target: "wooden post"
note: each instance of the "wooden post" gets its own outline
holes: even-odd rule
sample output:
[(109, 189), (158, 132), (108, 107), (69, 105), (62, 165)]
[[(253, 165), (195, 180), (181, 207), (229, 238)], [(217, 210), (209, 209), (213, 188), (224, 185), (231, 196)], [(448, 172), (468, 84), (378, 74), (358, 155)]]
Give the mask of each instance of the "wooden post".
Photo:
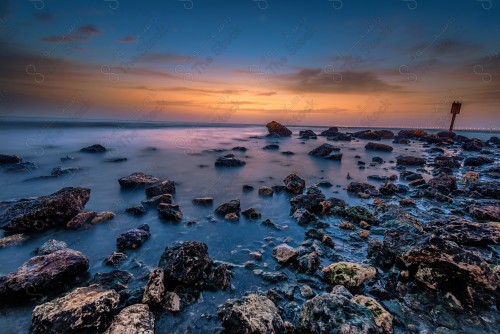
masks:
[(451, 108), (452, 120), (450, 125), (449, 132), (452, 132), (453, 130), (454, 124), (456, 117), (456, 115), (460, 113), (461, 107), (461, 102), (455, 101), (454, 101)]

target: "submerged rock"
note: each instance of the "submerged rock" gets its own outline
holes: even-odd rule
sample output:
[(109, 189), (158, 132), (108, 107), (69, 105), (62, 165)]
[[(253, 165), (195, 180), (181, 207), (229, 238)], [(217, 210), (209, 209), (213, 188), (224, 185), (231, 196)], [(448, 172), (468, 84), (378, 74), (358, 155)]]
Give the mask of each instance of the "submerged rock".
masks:
[(272, 196), (274, 192), (274, 190), (270, 187), (260, 187), (258, 191), (258, 194), (262, 196)]
[(166, 204), (162, 203), (160, 204), (159, 204), (157, 209), (159, 217), (165, 219), (165, 220), (174, 221), (178, 222), (178, 221), (182, 220), (183, 216), (183, 213), (179, 205), (173, 204)]
[(81, 149), (80, 151), (82, 152), (93, 153), (103, 153), (107, 151), (105, 147), (99, 144), (95, 144)]
[(446, 195), (450, 194), (452, 191), (457, 189), (456, 178), (452, 176), (449, 176), (445, 174), (442, 174), (437, 177), (433, 178), (428, 181), (428, 183), (430, 186), (438, 191), (443, 194)]
[(242, 212), (243, 216), (251, 220), (257, 220), (261, 218), (261, 213), (254, 208), (249, 208), (243, 211)]
[(197, 197), (199, 198), (194, 198), (192, 201), (193, 204), (198, 205), (212, 205), (213, 203), (213, 197)]
[(171, 194), (162, 194), (153, 197), (147, 200), (142, 201), (141, 203), (146, 206), (155, 206), (157, 207), (158, 205), (163, 203), (168, 204), (172, 204), (173, 202), (173, 198)]
[(391, 152), (393, 151), (393, 147), (389, 145), (378, 143), (370, 142), (365, 145), (365, 149), (368, 150), (383, 151), (387, 152)]
[(176, 189), (175, 186), (175, 182), (170, 180), (166, 180), (156, 184), (150, 186), (145, 189), (145, 192), (148, 198), (149, 198), (165, 194), (175, 194)]
[(238, 167), (243, 166), (247, 163), (234, 157), (234, 155), (230, 154), (216, 159), (215, 164), (216, 167)]
[(118, 250), (121, 251), (128, 249), (135, 249), (141, 246), (151, 235), (149, 231), (149, 224), (143, 224), (138, 227), (130, 230), (123, 233), (117, 238), (116, 245)]
[(304, 130), (299, 132), (299, 138), (302, 139), (317, 139), (317, 135), (311, 130)]
[(115, 316), (109, 328), (103, 334), (154, 334), (155, 321), (153, 313), (149, 309), (148, 305), (142, 304), (134, 304), (123, 309), (119, 314)]
[(26, 262), (14, 272), (0, 278), (0, 300), (5, 300), (9, 298), (25, 299), (30, 297), (33, 292), (40, 294), (50, 292), (61, 288), (66, 282), (70, 282), (78, 276), (86, 272), (89, 267), (88, 257), (77, 251), (69, 249), (62, 249), (46, 255), (36, 256)]
[(48, 196), (43, 196), (32, 199), (21, 200), (13, 203), (4, 210), (0, 215), (0, 227), (10, 232), (24, 232), (31, 233), (41, 231), (51, 227), (64, 226), (70, 220), (83, 210), (90, 197), (90, 189), (84, 188), (64, 188)]
[(238, 213), (240, 210), (240, 203), (239, 199), (234, 199), (236, 200), (231, 200), (222, 204), (213, 211), (217, 214), (224, 215), (225, 215), (229, 213)]
[(316, 220), (316, 219), (315, 215), (308, 211), (308, 210), (304, 208), (300, 208), (294, 211), (293, 217), (297, 222), (300, 225), (306, 225)]
[(151, 175), (147, 175), (141, 172), (137, 172), (133, 173), (128, 176), (120, 178), (118, 181), (121, 187), (128, 188), (135, 188), (139, 187), (152, 185), (160, 181), (161, 180), (157, 177)]
[(113, 290), (106, 290), (102, 287), (98, 285), (92, 285), (88, 287), (79, 288), (64, 296), (38, 306), (33, 310), (32, 317), (32, 329), (33, 333), (52, 333), (56, 334), (79, 333), (95, 333), (104, 332), (108, 327), (117, 311), (120, 297), (118, 293)]
[(500, 182), (496, 181), (486, 181), (482, 182), (476, 182), (470, 185), (470, 190), (474, 191), (485, 197), (489, 198), (500, 199)]
[(487, 143), (479, 139), (474, 138), (464, 142), (462, 145), (462, 149), (466, 151), (481, 151), (482, 149), (487, 147)]
[(13, 155), (8, 155), (0, 154), (0, 165), (5, 165), (19, 163), (23, 160), (19, 156)]
[(252, 293), (239, 299), (229, 299), (218, 308), (217, 316), (221, 320), (223, 328), (223, 333), (232, 333), (236, 334), (251, 333), (255, 333), (278, 334), (287, 332), (285, 323), (279, 314), (278, 307), (268, 298), (261, 295)]
[(268, 130), (269, 134), (275, 134), (280, 136), (281, 137), (288, 137), (292, 135), (292, 133), (288, 128), (277, 122), (273, 121), (265, 125)]
[(111, 265), (116, 267), (120, 265), (127, 257), (124, 253), (118, 252), (113, 252), (112, 254), (106, 257), (103, 261), (104, 264), (107, 265)]
[(453, 169), (456, 168), (460, 168), (460, 164), (459, 160), (455, 157), (451, 157), (442, 155), (435, 158), (434, 162), (436, 166), (437, 167), (441, 168), (445, 167)]
[(301, 194), (305, 188), (305, 180), (301, 178), (296, 174), (289, 174), (283, 181), (287, 191), (292, 193), (295, 194)]
[(338, 152), (340, 148), (337, 148), (332, 145), (326, 143), (310, 151), (308, 154), (312, 156), (321, 157), (326, 158), (334, 152)]
[(377, 272), (375, 268), (369, 266), (356, 263), (346, 262), (339, 262), (330, 265), (322, 269), (325, 279), (331, 284), (336, 285), (340, 284), (345, 286), (349, 288), (353, 287), (357, 287), (367, 280), (371, 279), (375, 276)]
[(279, 150), (279, 148), (280, 148), (278, 144), (271, 144), (264, 146), (263, 149), (266, 150)]
[(127, 288), (128, 283), (132, 280), (133, 276), (126, 271), (120, 270), (115, 270), (108, 272), (96, 273), (92, 279), (89, 283), (89, 285), (96, 284), (100, 285), (106, 289), (112, 289), (118, 292), (123, 290)]
[(139, 216), (144, 214), (146, 213), (146, 209), (141, 205), (134, 205), (125, 209), (125, 213), (131, 214), (135, 216)]

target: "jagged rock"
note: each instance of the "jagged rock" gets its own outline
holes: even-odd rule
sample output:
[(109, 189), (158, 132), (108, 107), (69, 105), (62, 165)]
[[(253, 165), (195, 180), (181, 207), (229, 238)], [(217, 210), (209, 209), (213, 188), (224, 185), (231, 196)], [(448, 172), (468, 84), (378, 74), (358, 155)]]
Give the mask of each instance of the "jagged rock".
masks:
[(82, 152), (93, 153), (103, 153), (107, 151), (107, 149), (103, 146), (99, 144), (95, 144), (81, 149), (80, 151)]
[(474, 138), (464, 142), (462, 146), (462, 149), (466, 151), (481, 151), (482, 149), (487, 147), (487, 143), (479, 139)]
[(19, 156), (13, 155), (8, 155), (0, 154), (0, 165), (5, 165), (19, 163), (23, 160)]
[(142, 302), (151, 306), (152, 307), (159, 307), (163, 305), (165, 295), (164, 270), (161, 268), (156, 268), (151, 270), (149, 274), (149, 278), (143, 295)]
[(280, 244), (273, 249), (272, 254), (275, 259), (281, 264), (284, 264), (293, 260), (297, 257), (298, 251), (294, 248), (286, 244)]
[(128, 249), (135, 249), (141, 246), (151, 235), (149, 231), (149, 224), (143, 224), (138, 227), (130, 230), (121, 234), (117, 239), (116, 244), (118, 250), (121, 251)]
[(30, 297), (29, 294), (33, 292), (40, 293), (52, 292), (53, 289), (57, 289), (64, 285), (67, 281), (71, 281), (88, 270), (89, 266), (88, 258), (81, 253), (77, 251), (69, 249), (63, 249), (46, 255), (36, 256), (26, 262), (14, 272), (0, 278), (0, 300), (7, 300), (10, 298), (15, 298), (22, 299)]
[(369, 266), (356, 263), (346, 262), (339, 262), (330, 265), (322, 269), (325, 279), (331, 284), (335, 285), (339, 284), (348, 287), (356, 287), (360, 286), (364, 282), (374, 277), (377, 272), (375, 268)]
[(103, 261), (104, 264), (106, 265), (119, 266), (120, 263), (124, 261), (127, 257), (124, 253), (118, 252), (113, 252), (112, 254), (106, 257)]
[(212, 262), (208, 255), (208, 248), (206, 244), (198, 242), (190, 241), (175, 246), (167, 247), (162, 255), (158, 266), (164, 270), (165, 274), (165, 281), (174, 284), (180, 284), (191, 285), (199, 283), (202, 279), (206, 270), (208, 269)]
[(405, 199), (401, 199), (399, 202), (400, 205), (403, 206), (416, 206), (416, 202), (414, 200), (407, 198)]
[(115, 316), (109, 328), (105, 332), (104, 334), (154, 334), (155, 321), (153, 313), (149, 309), (148, 305), (142, 304), (135, 304), (122, 309), (119, 314)]
[(275, 271), (271, 272), (263, 272), (261, 275), (262, 278), (267, 281), (272, 283), (276, 283), (289, 280), (288, 279), (288, 277), (285, 273), (278, 271)]
[(496, 205), (496, 206), (491, 205), (479, 206), (473, 205), (469, 208), (469, 212), (472, 218), (479, 220), (500, 221), (500, 205)]
[(422, 174), (410, 171), (401, 171), (400, 176), (404, 179), (408, 181), (412, 181), (420, 179), (424, 179), (423, 178)]
[(134, 173), (133, 173), (128, 176), (120, 178), (118, 181), (121, 187), (128, 188), (136, 188), (144, 186), (149, 186), (154, 184), (160, 181), (161, 180), (157, 177), (151, 175), (147, 175), (141, 172), (136, 172)]
[(89, 212), (83, 212), (79, 213), (74, 217), (66, 224), (66, 228), (71, 229), (76, 229), (85, 227), (90, 225), (92, 220), (97, 216), (97, 213), (93, 211)]
[(67, 246), (66, 242), (62, 241), (58, 241), (54, 239), (49, 239), (41, 246), (34, 251), (38, 255), (47, 255), (53, 253), (57, 251), (62, 250), (67, 248)]
[(495, 162), (495, 160), (493, 159), (482, 156), (478, 156), (476, 157), (469, 157), (464, 160), (464, 166), (468, 166), (475, 167), (482, 166), (486, 164), (490, 164)]
[(395, 185), (391, 182), (388, 182), (379, 188), (379, 192), (383, 195), (391, 195), (395, 194), (398, 190), (397, 186)]
[(216, 167), (238, 167), (243, 166), (247, 163), (234, 157), (234, 155), (230, 154), (216, 159), (215, 164)]
[(378, 327), (375, 323), (372, 312), (365, 307), (357, 303), (352, 302), (347, 298), (339, 294), (329, 294), (325, 294), (316, 296), (303, 304), (300, 311), (299, 328), (303, 333), (334, 334), (374, 334), (379, 333)]
[(417, 157), (411, 156), (401, 156), (397, 157), (397, 165), (406, 166), (422, 166), (426, 164), (426, 163), (425, 159)]
[(485, 181), (483, 182), (476, 182), (470, 185), (470, 190), (476, 192), (480, 194), (484, 197), (498, 199), (500, 199), (500, 182), (494, 181)]
[(315, 273), (319, 268), (321, 264), (321, 260), (319, 256), (316, 252), (310, 252), (312, 253), (305, 254), (299, 257), (298, 257), (297, 261), (298, 267), (301, 272), (304, 272), (311, 275)]
[(156, 207), (160, 204), (164, 203), (165, 204), (172, 204), (173, 202), (173, 198), (171, 194), (162, 194), (153, 197), (147, 200), (142, 201), (141, 203), (146, 206), (156, 206)]
[(393, 151), (393, 147), (389, 145), (378, 143), (370, 142), (365, 145), (365, 149), (368, 150), (383, 151), (387, 152), (391, 152)]
[(141, 205), (133, 205), (135, 206), (131, 206), (125, 209), (125, 213), (131, 214), (137, 216), (138, 216), (142, 215), (146, 213), (146, 209)]
[(307, 190), (305, 194), (294, 196), (290, 201), (291, 208), (291, 212), (295, 212), (299, 209), (305, 209), (311, 212), (321, 212), (323, 208), (321, 202), (325, 201), (325, 196), (319, 188), (315, 186), (310, 186)]
[(232, 276), (232, 272), (228, 268), (227, 264), (220, 264), (211, 270), (209, 275), (204, 283), (204, 288), (211, 291), (225, 290), (229, 287)]
[(274, 192), (272, 188), (270, 187), (260, 187), (258, 191), (258, 194), (262, 196), (272, 196)]
[(89, 285), (96, 284), (100, 285), (106, 289), (110, 289), (114, 290), (118, 292), (127, 289), (128, 283), (132, 280), (133, 276), (126, 271), (120, 270), (114, 270), (110, 272), (96, 273), (94, 277), (90, 280)]
[(337, 127), (331, 127), (326, 130), (322, 131), (320, 134), (320, 136), (324, 136), (328, 137), (337, 135), (337, 134), (339, 131)]
[(118, 293), (113, 290), (106, 290), (98, 285), (92, 285), (88, 287), (79, 288), (64, 296), (35, 307), (32, 314), (32, 329), (33, 333), (52, 333), (56, 334), (77, 333), (96, 333), (103, 332), (111, 323), (115, 314), (118, 310), (118, 306), (120, 297)]
[(270, 299), (264, 296), (256, 294), (250, 294), (239, 299), (230, 299), (220, 306), (217, 313), (218, 317), (222, 323), (223, 329), (222, 333), (232, 333), (236, 334), (253, 333), (277, 334), (286, 332), (286, 328), (285, 323), (279, 314), (278, 309)]
[(347, 188), (347, 191), (356, 193), (363, 193), (368, 194), (372, 196), (379, 196), (380, 192), (376, 189), (376, 187), (370, 184), (359, 182), (350, 182), (350, 183)]
[(194, 198), (192, 201), (193, 204), (198, 205), (212, 205), (213, 203), (213, 197), (197, 197), (199, 198)]
[(298, 175), (294, 174), (290, 174), (283, 181), (287, 191), (288, 191), (295, 194), (301, 194), (305, 188), (305, 180), (299, 177)]
[(41, 231), (51, 227), (64, 226), (70, 220), (83, 210), (90, 197), (90, 189), (82, 188), (64, 188), (50, 195), (29, 199), (20, 200), (7, 207), (0, 215), (0, 227), (10, 232), (24, 232), (31, 233)]
[(292, 135), (292, 133), (288, 128), (277, 122), (273, 121), (267, 124), (266, 123), (266, 128), (267, 128), (270, 135), (275, 134), (280, 136), (281, 137), (288, 137)]
[(457, 157), (442, 156), (442, 155), (435, 158), (434, 162), (436, 166), (436, 167), (441, 168), (445, 167), (453, 169), (455, 168), (459, 168), (460, 167), (460, 163), (458, 159), (455, 158)]
[(311, 130), (304, 130), (299, 132), (299, 138), (302, 139), (317, 139), (317, 135)]
[(371, 212), (367, 209), (361, 206), (353, 206), (345, 209), (341, 211), (342, 216), (357, 223), (361, 221), (365, 221), (371, 224), (379, 225), (379, 222), (372, 212)]
[(392, 334), (393, 332), (393, 316), (373, 298), (367, 297), (363, 295), (357, 295), (350, 300), (353, 302), (359, 304), (368, 308), (373, 315), (375, 323), (379, 328), (381, 333), (385, 333)]
[(150, 186), (145, 189), (145, 192), (148, 198), (149, 198), (165, 194), (175, 194), (175, 182), (170, 180), (166, 180), (156, 184)]
[(101, 222), (110, 220), (114, 218), (115, 216), (114, 212), (106, 211), (105, 212), (101, 212), (96, 215), (90, 222), (92, 224), (96, 224)]
[(300, 225), (306, 225), (316, 220), (316, 218), (314, 214), (310, 213), (307, 209), (303, 208), (299, 208), (294, 212), (293, 217), (297, 222)]
[(342, 221), (339, 225), (340, 230), (341, 229), (348, 230), (354, 230), (355, 228), (355, 226), (353, 224), (346, 221)]
[(242, 212), (243, 216), (244, 216), (249, 219), (253, 220), (257, 220), (261, 218), (261, 213), (255, 209), (253, 208), (249, 208), (243, 211)]
[(179, 205), (173, 204), (166, 204), (162, 203), (160, 204), (159, 204), (157, 209), (159, 217), (166, 220), (179, 222), (178, 221), (182, 220), (183, 217), (183, 213)]
[(1, 238), (0, 239), (0, 248), (8, 247), (9, 246), (19, 244), (29, 239), (29, 236), (24, 234), (15, 234), (13, 235), (8, 236)]
[(240, 210), (240, 203), (239, 199), (234, 199), (236, 200), (231, 200), (222, 204), (213, 211), (217, 214), (224, 215), (225, 215), (229, 213), (238, 213)]
[(433, 178), (428, 181), (428, 183), (430, 186), (438, 191), (443, 194), (446, 195), (450, 194), (450, 192), (457, 189), (456, 178), (452, 176), (449, 176), (445, 174), (442, 174), (437, 177)]
[(282, 230), (282, 228), (274, 223), (269, 219), (265, 219), (261, 224), (268, 227), (273, 228), (273, 229), (278, 231)]
[(181, 309), (181, 300), (180, 296), (176, 293), (175, 292), (167, 291), (165, 294), (163, 307), (166, 311), (173, 312), (179, 312)]

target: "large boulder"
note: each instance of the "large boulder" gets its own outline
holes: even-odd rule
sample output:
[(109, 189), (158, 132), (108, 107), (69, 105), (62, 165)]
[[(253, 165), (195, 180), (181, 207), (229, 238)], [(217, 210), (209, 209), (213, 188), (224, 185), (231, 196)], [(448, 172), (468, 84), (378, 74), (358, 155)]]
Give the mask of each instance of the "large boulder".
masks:
[(208, 248), (206, 244), (199, 242), (189, 241), (170, 247), (166, 247), (160, 259), (158, 266), (164, 270), (166, 283), (189, 285), (199, 284), (203, 278), (210, 266), (212, 261), (208, 255)]
[(290, 174), (283, 181), (287, 191), (288, 191), (295, 194), (301, 194), (305, 188), (305, 180), (299, 177), (298, 175), (294, 174)]
[(375, 322), (372, 312), (364, 306), (349, 300), (347, 297), (339, 294), (328, 294), (319, 295), (307, 301), (302, 305), (300, 313), (299, 326), (300, 330), (305, 333), (324, 334), (375, 334), (379, 333), (379, 329)]
[(63, 227), (74, 217), (83, 210), (90, 197), (90, 189), (84, 188), (77, 188), (67, 187), (47, 196), (43, 196), (31, 199), (25, 199), (17, 201), (6, 208), (0, 215), (0, 224), (1, 228), (10, 232), (16, 232), (31, 233), (41, 231), (51, 227)]
[(171, 180), (166, 180), (159, 183), (150, 186), (145, 189), (145, 192), (148, 198), (149, 198), (165, 194), (175, 194), (176, 189), (175, 186), (175, 182)]
[(263, 334), (265, 333), (272, 334), (286, 333), (286, 325), (280, 315), (277, 307), (268, 297), (257, 294), (250, 294), (239, 299), (230, 299), (220, 306), (219, 306), (217, 314), (222, 323), (223, 329), (223, 333), (242, 334)]
[(64, 284), (70, 282), (87, 271), (89, 267), (89, 261), (87, 257), (81, 253), (77, 251), (69, 249), (62, 249), (46, 255), (36, 256), (26, 262), (14, 272), (0, 278), (0, 300), (24, 299), (29, 298), (31, 293), (50, 293), (64, 286)]
[(360, 286), (364, 282), (374, 277), (378, 271), (373, 267), (361, 264), (348, 262), (338, 262), (330, 265), (322, 269), (324, 277), (326, 281), (333, 285), (343, 285), (346, 287), (351, 288)]
[(365, 145), (365, 149), (368, 150), (380, 151), (391, 152), (393, 151), (393, 147), (389, 145), (378, 143), (370, 142)]
[(273, 135), (274, 134), (278, 135), (281, 137), (288, 137), (292, 135), (292, 132), (287, 128), (278, 122), (272, 121), (266, 125), (266, 127), (268, 130), (269, 134)]
[(128, 188), (133, 188), (152, 185), (160, 181), (161, 180), (157, 177), (151, 175), (147, 175), (141, 172), (136, 172), (134, 173), (133, 173), (128, 176), (120, 178), (118, 181), (121, 187)]
[(142, 304), (134, 304), (123, 309), (113, 320), (109, 328), (103, 334), (154, 334), (154, 327), (155, 321), (153, 313), (149, 309), (148, 305)]
[(123, 233), (117, 238), (116, 242), (117, 250), (122, 251), (128, 249), (135, 249), (141, 246), (146, 240), (150, 238), (151, 234), (150, 235), (149, 229), (150, 229), (148, 224), (143, 224), (138, 227), (130, 230)]
[(118, 310), (120, 296), (115, 290), (107, 290), (99, 285), (92, 285), (88, 287), (79, 288), (66, 295), (35, 307), (32, 314), (32, 330), (33, 334), (52, 333), (56, 334), (79, 333), (102, 333), (108, 328)]

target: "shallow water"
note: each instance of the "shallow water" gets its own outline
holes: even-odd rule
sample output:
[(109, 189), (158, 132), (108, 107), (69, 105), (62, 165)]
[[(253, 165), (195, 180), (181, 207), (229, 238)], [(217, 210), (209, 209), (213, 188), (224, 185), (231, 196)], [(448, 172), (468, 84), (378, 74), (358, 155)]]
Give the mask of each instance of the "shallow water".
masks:
[[(214, 316), (218, 305), (228, 298), (238, 297), (251, 290), (266, 290), (275, 285), (266, 282), (241, 265), (251, 259), (249, 251), (261, 250), (264, 254), (263, 261), (256, 264), (271, 271), (278, 265), (271, 255), (272, 247), (287, 237), (292, 237), (291, 246), (299, 246), (304, 239), (305, 228), (297, 225), (290, 217), (289, 195), (283, 192), (268, 198), (259, 196), (256, 190), (261, 186), (283, 185), (282, 181), (289, 173), (296, 173), (306, 180), (306, 187), (326, 179), (335, 185), (330, 188), (321, 188), (326, 196), (341, 198), (353, 206), (363, 200), (348, 194), (344, 189), (350, 181), (366, 181), (368, 175), (394, 175), (395, 158), (401, 154), (428, 157), (420, 142), (408, 146), (392, 144), (392, 140), (380, 141), (395, 147), (392, 153), (365, 151), (366, 140), (347, 142), (332, 142), (323, 137), (302, 142), (297, 136), (299, 128), (292, 128), (294, 136), (287, 139), (257, 139), (249, 137), (264, 135), (266, 130), (264, 126), (230, 127), (183, 127), (128, 129), (122, 124), (112, 127), (66, 127), (43, 124), (27, 126), (0, 126), (0, 153), (20, 155), (24, 161), (34, 162), (40, 168), (27, 172), (0, 172), (0, 201), (24, 197), (46, 195), (68, 186), (91, 187), (91, 197), (85, 208), (89, 211), (112, 211), (117, 215), (112, 221), (99, 224), (89, 229), (75, 231), (51, 230), (33, 236), (24, 244), (0, 249), (0, 276), (9, 273), (33, 256), (33, 250), (51, 238), (65, 241), (69, 247), (84, 252), (90, 259), (90, 275), (114, 269), (102, 264), (102, 260), (116, 249), (115, 241), (119, 234), (143, 223), (150, 224), (152, 236), (139, 250), (125, 252), (129, 257), (120, 269), (129, 270), (136, 278), (129, 286), (145, 286), (148, 269), (156, 266), (164, 248), (178, 241), (194, 240), (207, 243), (211, 259), (235, 264), (233, 283), (235, 291), (217, 292), (205, 292), (197, 302), (176, 316), (166, 315), (157, 320), (157, 332), (201, 332), (212, 331), (218, 324)], [(184, 221), (178, 224), (159, 220), (156, 210), (151, 209), (142, 217), (135, 217), (124, 213), (125, 208), (139, 203), (146, 198), (143, 190), (127, 191), (121, 190), (117, 179), (137, 171), (176, 181), (175, 203), (180, 205), (184, 213)], [(211, 218), (215, 207), (221, 203), (236, 198), (240, 198), (242, 210), (253, 207), (262, 213), (262, 219), (270, 218), (273, 222), (289, 228), (278, 232), (242, 217), (238, 223), (227, 222), (218, 217)], [(35, 303), (0, 310), (0, 327), (2, 333), (18, 333), (27, 331), (31, 321), (31, 312)], [(327, 230), (336, 242), (335, 253), (343, 260), (365, 261), (366, 257), (366, 245), (356, 248), (348, 242), (348, 231), (332, 228)], [(342, 162), (330, 161), (309, 157), (306, 153), (325, 142), (340, 147), (343, 153)], [(219, 169), (214, 167), (215, 158), (230, 153), (248, 163), (242, 168)], [(82, 170), (56, 178), (32, 179), (40, 176), (49, 175), (52, 167), (81, 167)], [(80, 148), (99, 143), (110, 149), (104, 154), (92, 154), (80, 152)], [(214, 207), (193, 206), (191, 199), (202, 196), (214, 196)], [(485, 132), (457, 132), (470, 137), (487, 139), (496, 134)], [(382, 157), (387, 163), (372, 167), (368, 165), (375, 156)], [(277, 151), (266, 151), (261, 148), (277, 141), (281, 148)], [(243, 184), (254, 185), (255, 191), (243, 194), (242, 189)], [(106, 162), (106, 158), (127, 157), (125, 162)], [(248, 152), (230, 151), (233, 146), (246, 146)], [(337, 224), (341, 218), (330, 217), (324, 221)], [(358, 159), (367, 163), (365, 169), (358, 169)], [(212, 149), (226, 149), (230, 152), (206, 152)], [(296, 155), (284, 156), (281, 151), (292, 151)], [(75, 160), (61, 161), (66, 155), (72, 156)], [(42, 302), (41, 296), (34, 295), (35, 302)], [(326, 128), (313, 129), (317, 134)], [(294, 274), (289, 271), (289, 276), (294, 282)], [(330, 262), (326, 259), (322, 259), (324, 266)], [(376, 186), (382, 183), (368, 181)], [(345, 178), (349, 172), (352, 180)], [(188, 226), (187, 221), (197, 221)]]

